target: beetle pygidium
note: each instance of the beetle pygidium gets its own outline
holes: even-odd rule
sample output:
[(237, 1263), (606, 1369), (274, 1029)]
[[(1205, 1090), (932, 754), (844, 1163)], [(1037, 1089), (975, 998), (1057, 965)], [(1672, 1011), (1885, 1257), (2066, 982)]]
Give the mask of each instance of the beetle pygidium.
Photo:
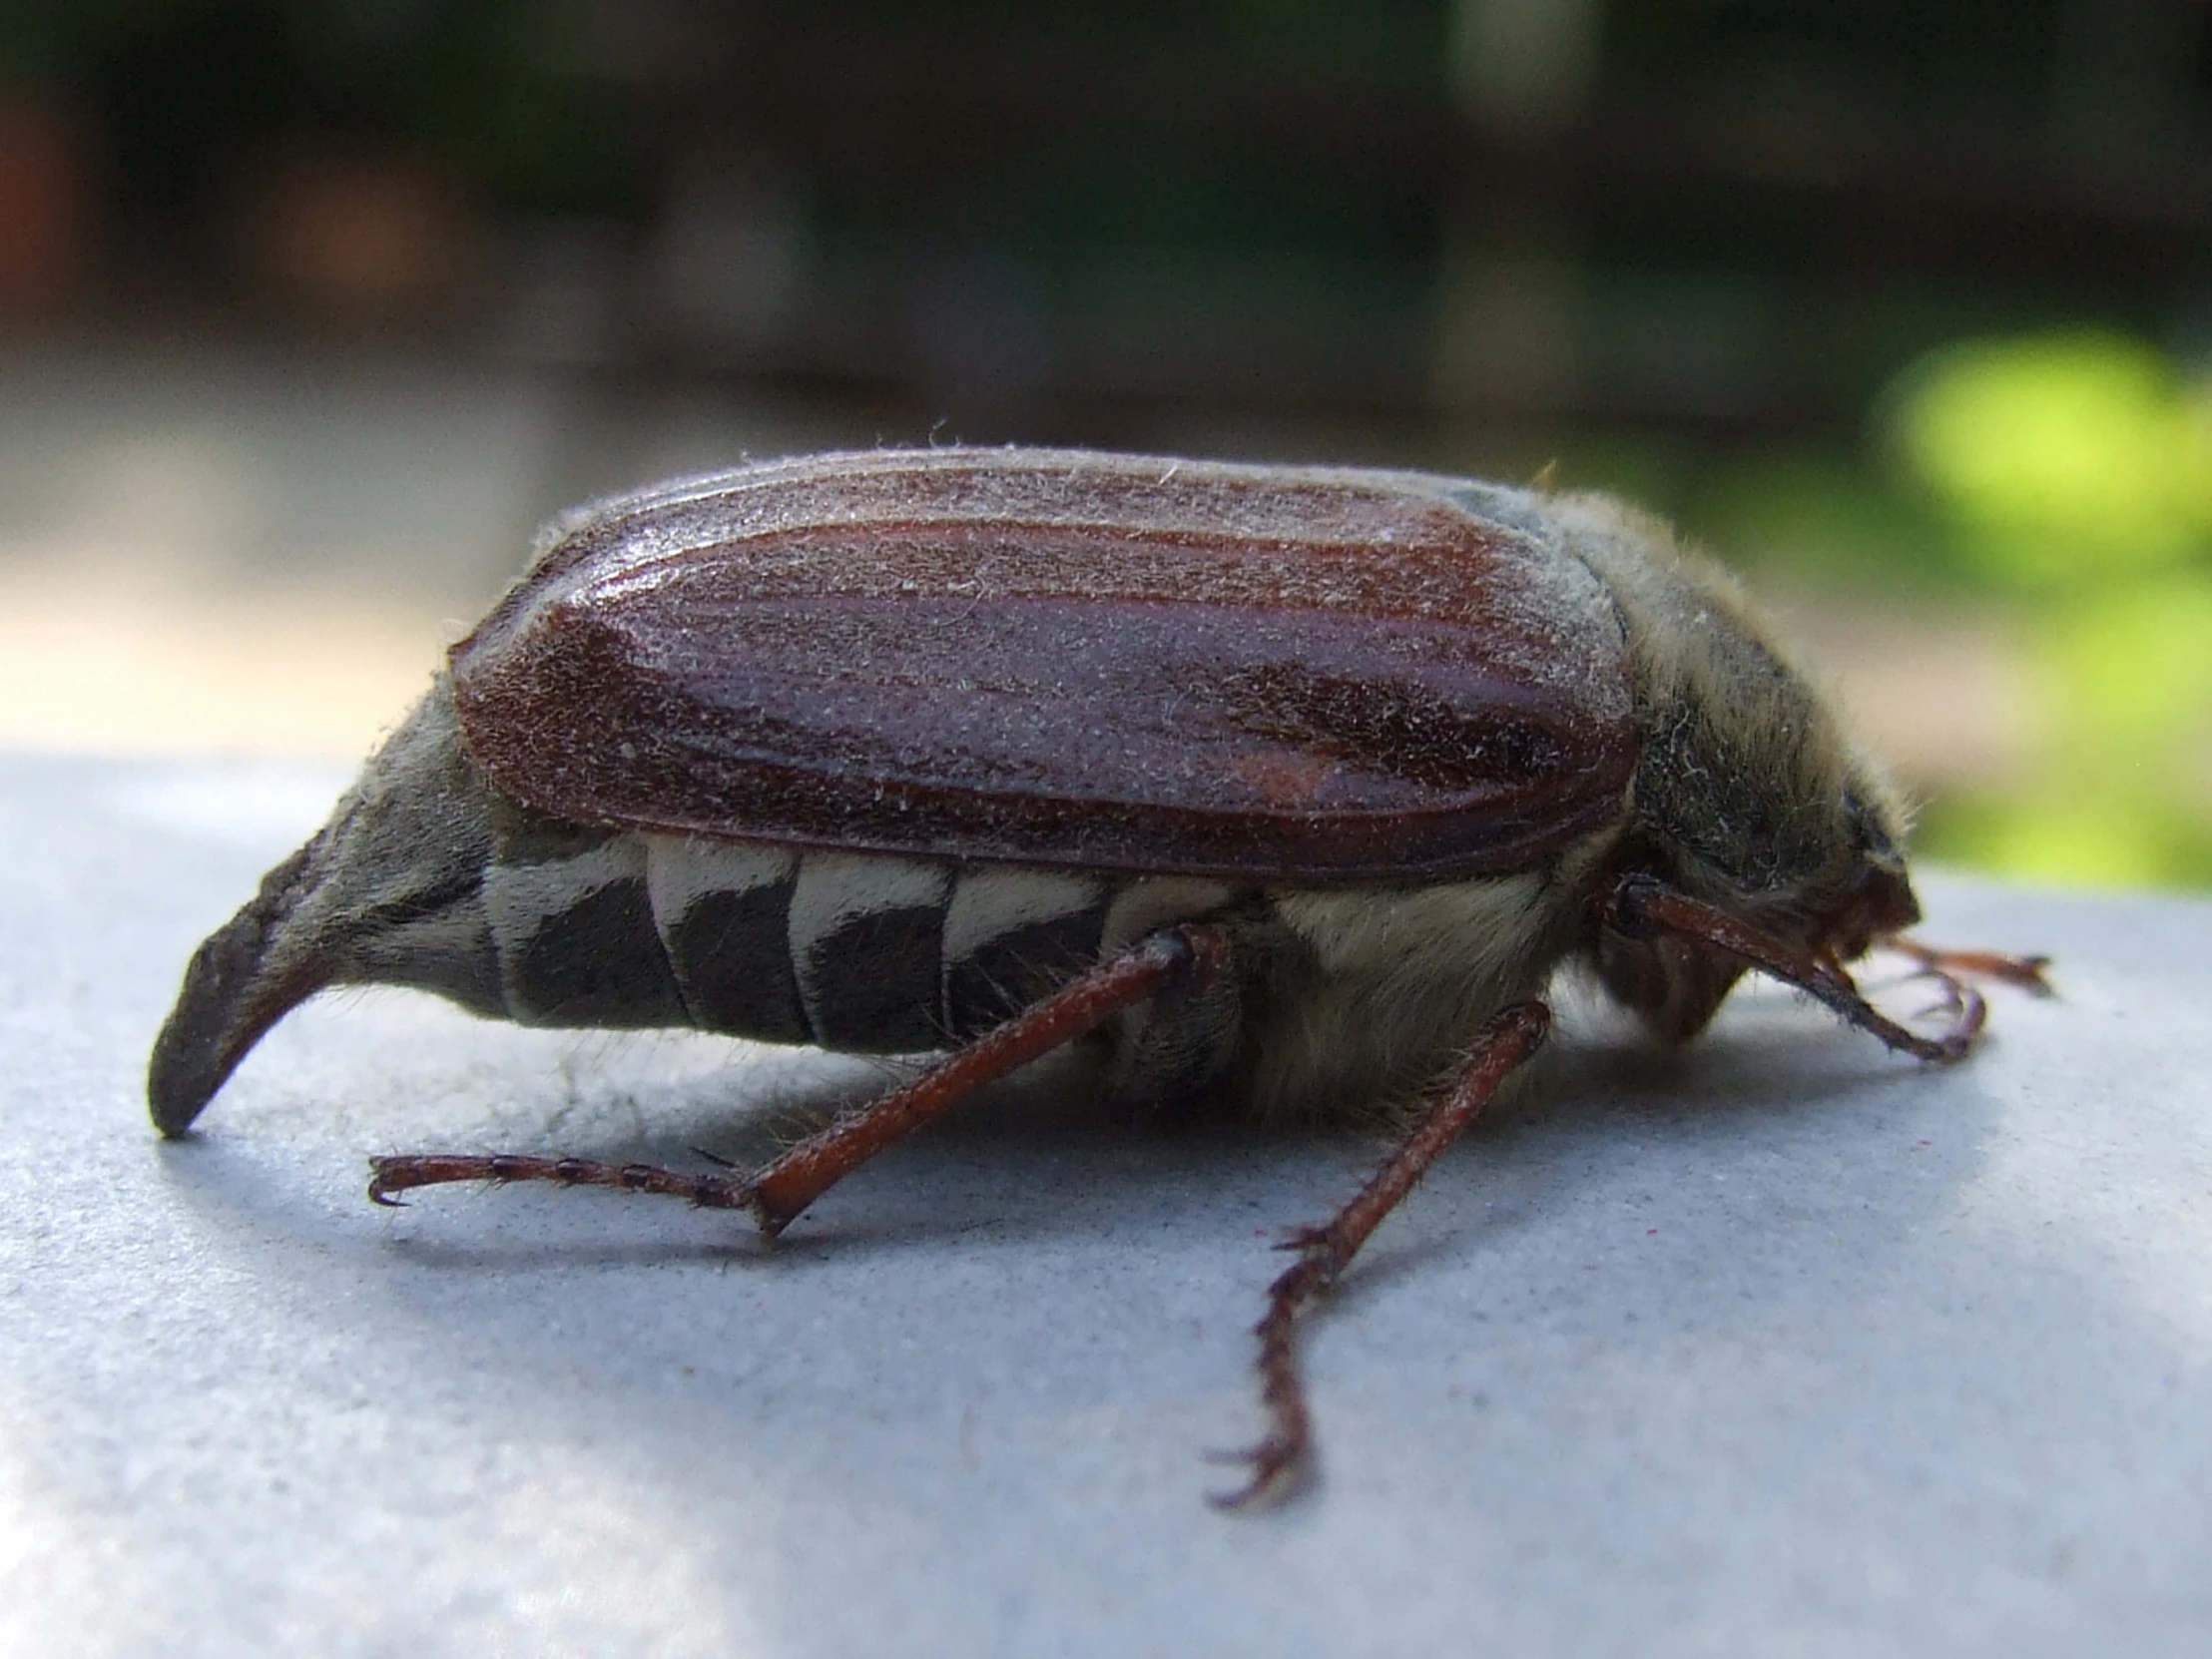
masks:
[(1964, 1053), (1983, 1018), (1971, 972), (2036, 984), (2037, 962), (1922, 953), (1949, 994), (1949, 1028), (1927, 1036), (1866, 1003), (1843, 964), (1917, 920), (1896, 796), (1722, 577), (1614, 503), (1406, 473), (1213, 464), (1078, 452), (949, 450), (829, 455), (750, 467), (605, 502), (564, 520), (312, 838), (195, 956), (151, 1060), (150, 1103), (163, 1132), (182, 1135), (262, 1033), (320, 987), (380, 981), (428, 988), (483, 1014), (554, 1026), (683, 1026), (854, 1052), (950, 1051), (934, 1067), (751, 1172), (686, 1173), (567, 1159), (433, 1154), (375, 1160), (372, 1197), (448, 1181), (541, 1179), (652, 1191), (751, 1212), (772, 1236), (859, 1162), (988, 1080), (1067, 1043), (1093, 1049), (1116, 1089), (1143, 1102), (1218, 1096), (1272, 1115), (1399, 1108), (1409, 1131), (1368, 1186), (1328, 1224), (1299, 1234), (1259, 1330), (1269, 1426), (1234, 1503), (1282, 1489), (1304, 1466), (1311, 1437), (1292, 1348), (1296, 1319), (1547, 1031), (1546, 984), (1576, 964), (1669, 1043), (1697, 1033), (1748, 966), (1795, 984), (1899, 1051), (1939, 1062)]

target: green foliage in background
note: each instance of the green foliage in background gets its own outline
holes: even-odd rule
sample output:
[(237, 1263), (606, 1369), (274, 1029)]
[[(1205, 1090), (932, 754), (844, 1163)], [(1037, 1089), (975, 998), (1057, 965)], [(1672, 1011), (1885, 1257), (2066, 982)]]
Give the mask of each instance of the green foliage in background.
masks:
[(1961, 572), (2014, 607), (2026, 621), (2034, 690), (2032, 768), (2016, 787), (1935, 804), (1923, 839), (1936, 854), (2024, 875), (2105, 883), (2212, 884), (2212, 388), (2189, 383), (2171, 361), (2138, 339), (2087, 329), (1955, 345), (1919, 364), (1898, 387), (1887, 425), (1898, 455), (1946, 523)]
[(2141, 341), (2100, 330), (2078, 330), (2008, 341), (1973, 341), (1939, 352), (1907, 375), (1893, 415), (1894, 437), (1908, 464), (1959, 523), (1962, 544), (1989, 583), (2008, 588), (2090, 590), (2186, 562), (2206, 549), (2212, 524), (2212, 406), (2180, 381), (2172, 364)]

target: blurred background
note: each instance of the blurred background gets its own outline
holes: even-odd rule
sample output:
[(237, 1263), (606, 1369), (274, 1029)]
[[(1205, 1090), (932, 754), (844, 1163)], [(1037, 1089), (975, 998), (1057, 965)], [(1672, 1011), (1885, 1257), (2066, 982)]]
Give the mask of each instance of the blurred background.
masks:
[(440, 652), (516, 570), (535, 522), (569, 502), (673, 472), (823, 445), (1013, 440), (1413, 466), (1617, 489), (1676, 518), (1775, 602), (1925, 803), (1922, 845), (1946, 859), (2073, 882), (2212, 885), (2212, 8), (2191, 0), (7, 0), (0, 8), (0, 744), (359, 755), (423, 685)]

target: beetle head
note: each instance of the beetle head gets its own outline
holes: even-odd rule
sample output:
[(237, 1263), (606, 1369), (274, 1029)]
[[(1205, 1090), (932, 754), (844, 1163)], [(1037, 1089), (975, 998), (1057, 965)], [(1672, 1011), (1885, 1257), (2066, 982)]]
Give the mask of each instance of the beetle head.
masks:
[[(1615, 882), (1658, 881), (1732, 920), (1768, 946), (1764, 958), (1839, 965), (1919, 920), (1921, 911), (1904, 863), (1887, 832), (1871, 839), (1861, 830), (1858, 798), (1847, 796), (1836, 810), (1836, 832), (1818, 862), (1773, 878), (1775, 867), (1765, 859), (1732, 867), (1679, 841), (1644, 833), (1631, 836), (1629, 856), (1615, 866)], [(1665, 1040), (1686, 1041), (1708, 1022), (1746, 968), (1742, 957), (1702, 939), (1600, 925), (1593, 952), (1602, 982)]]
[[(1862, 954), (1878, 938), (1912, 924), (1920, 915), (1901, 851), (1907, 816), (1884, 771), (1854, 743), (1831, 705), (1768, 638), (1766, 627), (1722, 572), (1679, 549), (1665, 528), (1595, 499), (1576, 498), (1560, 507), (1571, 545), (1602, 574), (1618, 608), (1635, 673), (1638, 756), (1628, 830), (1611, 875), (1647, 875), (1709, 906), (1792, 954), (1837, 962)], [(1744, 969), (1738, 958), (1694, 941), (1601, 930), (1594, 949), (1603, 982), (1662, 1036), (1680, 1041), (1701, 1029)]]

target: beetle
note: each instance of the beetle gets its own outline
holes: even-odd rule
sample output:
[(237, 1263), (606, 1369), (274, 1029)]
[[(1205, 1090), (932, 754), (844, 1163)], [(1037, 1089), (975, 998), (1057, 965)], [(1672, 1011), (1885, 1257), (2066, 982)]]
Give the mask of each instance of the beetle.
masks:
[(602, 502), (564, 518), (316, 832), (194, 957), (152, 1055), (148, 1096), (160, 1130), (181, 1136), (264, 1032), (319, 988), (378, 981), (426, 988), (481, 1014), (548, 1026), (683, 1027), (857, 1053), (941, 1052), (929, 1069), (753, 1169), (702, 1172), (514, 1155), (415, 1154), (373, 1160), (372, 1199), (446, 1182), (540, 1180), (651, 1192), (750, 1213), (771, 1238), (858, 1164), (992, 1079), (1069, 1044), (1091, 1052), (1113, 1090), (1140, 1104), (1221, 1098), (1266, 1116), (1395, 1113), (1403, 1134), (1370, 1182), (1327, 1224), (1298, 1232), (1257, 1331), (1267, 1423), (1232, 1506), (1287, 1491), (1308, 1465), (1314, 1435), (1296, 1362), (1295, 1328), (1388, 1212), (1546, 1038), (1553, 975), (1578, 966), (1665, 1043), (1697, 1034), (1747, 968), (1792, 983), (1899, 1052), (1939, 1063), (1964, 1055), (1985, 1017), (1975, 976), (2042, 988), (2042, 959), (1908, 948), (1944, 989), (1948, 1024), (1931, 1035), (1878, 1012), (1843, 965), (1917, 922), (1899, 796), (1725, 577), (1652, 522), (1608, 500), (1405, 472), (1229, 464), (1076, 451), (949, 449), (817, 455), (748, 466)]

